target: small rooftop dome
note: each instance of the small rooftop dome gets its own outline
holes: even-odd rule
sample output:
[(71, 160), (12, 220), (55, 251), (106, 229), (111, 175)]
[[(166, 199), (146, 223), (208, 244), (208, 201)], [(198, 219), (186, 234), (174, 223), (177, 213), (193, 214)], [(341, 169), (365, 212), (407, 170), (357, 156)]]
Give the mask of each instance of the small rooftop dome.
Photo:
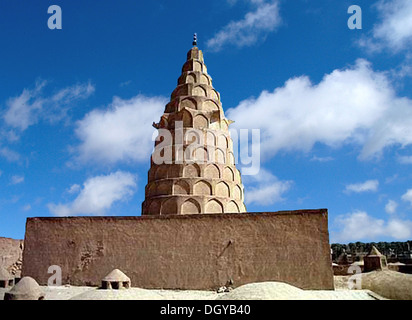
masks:
[(107, 276), (103, 278), (102, 283), (102, 289), (120, 289), (125, 288), (127, 289), (131, 287), (131, 282), (130, 278), (126, 276), (123, 272), (118, 269), (114, 269), (114, 270), (110, 272)]
[(386, 256), (382, 255), (374, 245), (368, 255), (364, 257), (364, 271), (367, 272), (378, 270), (383, 270), (388, 269)]
[(375, 246), (372, 246), (371, 250), (367, 256), (382, 256), (382, 255), (379, 251)]
[(45, 297), (45, 295), (38, 284), (33, 278), (29, 277), (23, 277), (10, 291), (5, 293), (4, 300), (43, 300)]

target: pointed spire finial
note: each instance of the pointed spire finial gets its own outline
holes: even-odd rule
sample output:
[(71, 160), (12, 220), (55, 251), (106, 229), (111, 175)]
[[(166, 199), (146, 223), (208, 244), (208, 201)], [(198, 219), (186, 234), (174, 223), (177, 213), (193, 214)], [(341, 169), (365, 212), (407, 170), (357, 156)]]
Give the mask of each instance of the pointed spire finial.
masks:
[(194, 33), (193, 40), (193, 44), (192, 42), (193, 46), (195, 46), (197, 45), (197, 33)]

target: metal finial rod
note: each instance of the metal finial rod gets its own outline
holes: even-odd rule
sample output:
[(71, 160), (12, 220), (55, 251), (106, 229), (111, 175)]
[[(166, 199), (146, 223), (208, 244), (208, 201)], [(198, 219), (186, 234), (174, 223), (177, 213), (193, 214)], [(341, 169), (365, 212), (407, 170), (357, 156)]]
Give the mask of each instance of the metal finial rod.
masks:
[(193, 40), (193, 44), (192, 42), (193, 46), (195, 46), (197, 45), (197, 33), (194, 33)]

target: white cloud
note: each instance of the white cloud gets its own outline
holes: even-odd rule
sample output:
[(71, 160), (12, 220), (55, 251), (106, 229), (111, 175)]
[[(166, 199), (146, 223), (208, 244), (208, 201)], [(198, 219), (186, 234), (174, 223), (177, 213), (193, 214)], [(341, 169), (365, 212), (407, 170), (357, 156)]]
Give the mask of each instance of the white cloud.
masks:
[(81, 186), (77, 184), (75, 184), (71, 186), (67, 191), (69, 194), (73, 194), (77, 193), (81, 190)]
[(49, 210), (55, 215), (59, 216), (80, 215), (103, 215), (116, 201), (125, 201), (128, 197), (132, 196), (136, 187), (136, 178), (132, 174), (120, 171), (116, 172), (106, 176), (103, 175), (90, 178), (84, 182), (83, 187), (78, 196), (71, 203), (65, 204), (57, 204), (49, 203), (48, 206)]
[(398, 161), (402, 164), (412, 164), (412, 156), (399, 156), (398, 159)]
[(412, 235), (412, 221), (407, 220), (407, 221), (403, 220), (393, 219), (394, 220), (389, 220), (386, 227), (385, 234), (388, 234), (392, 237), (396, 239), (405, 239), (405, 240), (409, 239)]
[(389, 214), (393, 214), (395, 213), (398, 206), (398, 203), (392, 200), (389, 200), (385, 207), (385, 211)]
[[(266, 2), (266, 0), (243, 0), (244, 2), (248, 2), (254, 4), (260, 4)], [(227, 0), (228, 3), (233, 6), (234, 5), (238, 2), (240, 1), (238, 0)]]
[(345, 242), (367, 240), (378, 240), (384, 237), (388, 237), (400, 240), (406, 240), (412, 236), (412, 221), (406, 220), (391, 219), (387, 221), (369, 216), (365, 211), (357, 211), (344, 215), (338, 216), (334, 222), (335, 226), (340, 230), (336, 232), (331, 232), (332, 242)]
[(258, 175), (250, 176), (244, 176), (244, 182), (247, 186), (245, 189), (245, 200), (246, 204), (268, 205), (273, 204), (277, 202), (283, 201), (282, 195), (289, 190), (293, 183), (293, 181), (280, 181), (278, 178), (268, 171), (262, 168), (261, 168)]
[(60, 90), (55, 94), (49, 98), (50, 101), (59, 104), (69, 104), (76, 100), (81, 99), (85, 99), (89, 97), (90, 95), (94, 93), (95, 89), (93, 85), (89, 82), (90, 83), (81, 84), (77, 84)]
[(10, 130), (2, 134), (7, 140), (9, 142), (15, 142), (19, 140), (20, 138), (18, 134), (13, 130)]
[(386, 178), (385, 181), (386, 184), (388, 184), (392, 183), (397, 180), (399, 176), (398, 174), (395, 174), (391, 176)]
[(265, 37), (268, 33), (274, 31), (281, 24), (281, 18), (279, 14), (279, 4), (277, 0), (269, 2), (259, 1), (251, 1), (256, 7), (255, 11), (248, 12), (242, 20), (232, 21), (215, 34), (214, 37), (207, 41), (207, 47), (214, 51), (220, 51), (224, 45), (231, 44), (240, 47), (253, 45), (255, 43), (260, 39)]
[(412, 204), (412, 189), (410, 189), (400, 198), (405, 201), (410, 202), (411, 206)]
[(82, 120), (78, 121), (75, 132), (81, 143), (74, 150), (76, 154), (76, 160), (83, 163), (89, 162), (115, 163), (119, 161), (147, 161), (154, 146), (152, 139), (152, 135), (155, 130), (152, 126), (152, 123), (158, 121), (164, 109), (166, 102), (165, 98), (158, 97), (150, 98), (139, 95), (129, 100), (123, 100), (117, 97), (113, 101), (107, 110), (94, 110), (85, 116)]
[(20, 161), (20, 155), (16, 152), (12, 150), (7, 147), (3, 147), (1, 148), (0, 149), (0, 156), (4, 157), (7, 161), (12, 162), (17, 162), (19, 159)]
[(133, 82), (130, 80), (123, 82), (119, 84), (119, 87), (124, 87), (129, 85)]
[(409, 77), (412, 76), (412, 51), (405, 54), (405, 56), (404, 61), (398, 66), (392, 70), (391, 71), (394, 77), (397, 78), (401, 79), (405, 77)]
[(19, 184), (23, 182), (24, 182), (24, 176), (17, 175), (13, 175), (11, 178), (10, 184), (14, 185)]
[(32, 208), (30, 204), (26, 204), (28, 205), (23, 206), (22, 210), (23, 208), (23, 211), (30, 211)]
[(329, 162), (334, 160), (334, 158), (332, 157), (323, 157), (313, 156), (311, 159), (311, 161), (324, 162)]
[(55, 94), (47, 98), (45, 106), (46, 106), (43, 117), (52, 123), (54, 123), (61, 120), (66, 117), (68, 111), (73, 103), (77, 101), (86, 99), (94, 93), (95, 87), (90, 83), (77, 84), (60, 90)]
[(46, 86), (46, 81), (38, 81), (36, 84), (34, 89), (24, 89), (21, 95), (16, 97), (10, 98), (6, 103), (7, 109), (4, 115), (4, 120), (7, 125), (19, 130), (22, 131), (26, 130), (30, 126), (36, 124), (41, 119), (45, 119), (52, 122), (59, 121), (65, 116), (70, 104), (77, 100), (88, 98), (94, 92), (94, 88), (90, 83), (84, 84), (79, 84), (62, 89), (55, 94), (50, 96), (43, 96), (42, 92), (44, 87)]
[(346, 192), (353, 192), (357, 193), (368, 192), (373, 192), (377, 191), (379, 185), (379, 181), (377, 180), (369, 180), (362, 183), (352, 184), (346, 186), (345, 191)]
[(377, 3), (376, 7), (381, 18), (378, 24), (374, 26), (372, 33), (369, 38), (365, 38), (360, 41), (360, 45), (363, 46), (372, 51), (380, 50), (385, 47), (395, 51), (399, 51), (404, 49), (411, 48), (412, 42), (412, 1), (408, 0), (381, 0)]
[(9, 99), (6, 104), (8, 108), (4, 116), (5, 123), (10, 126), (21, 130), (25, 130), (31, 125), (32, 125), (38, 121), (38, 115), (42, 108), (44, 101), (40, 96), (41, 91), (46, 84), (45, 80), (40, 82), (37, 82), (35, 88), (32, 90), (24, 89), (21, 95), (13, 98)]
[(343, 144), (355, 144), (363, 146), (360, 156), (363, 159), (380, 156), (384, 148), (395, 145), (405, 146), (412, 144), (412, 100), (397, 96), (393, 87), (384, 73), (374, 71), (369, 62), (359, 58), (354, 66), (349, 67), (326, 74), (319, 84), (313, 84), (307, 76), (296, 77), (288, 80), (283, 87), (277, 88), (273, 92), (263, 91), (258, 98), (252, 98), (242, 101), (238, 106), (227, 111), (228, 118), (235, 120), (233, 127), (240, 129), (261, 129), (261, 148), (263, 155), (272, 156), (281, 150), (310, 152), (315, 143), (321, 143), (333, 147), (339, 147)]

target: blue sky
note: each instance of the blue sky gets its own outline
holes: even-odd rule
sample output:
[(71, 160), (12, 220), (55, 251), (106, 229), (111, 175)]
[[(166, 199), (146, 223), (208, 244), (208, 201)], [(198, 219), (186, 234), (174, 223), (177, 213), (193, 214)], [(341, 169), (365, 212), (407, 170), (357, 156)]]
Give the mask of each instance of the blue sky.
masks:
[[(412, 2), (408, 0), (369, 1), (299, 0), (140, 1), (20, 1), (2, 0), (0, 6), (0, 236), (23, 238), (26, 218), (36, 216), (87, 215), (140, 215), (152, 147), (152, 121), (158, 121), (175, 86), (195, 31), (216, 89), (220, 92), (226, 116), (235, 121), (234, 129), (261, 129), (261, 170), (257, 176), (243, 176), (247, 209), (251, 212), (322, 208), (328, 208), (331, 242), (412, 240)], [(62, 10), (62, 30), (50, 30), (47, 25), (49, 5), (59, 5)], [(347, 23), (351, 4), (362, 8), (362, 29), (349, 30)]]

